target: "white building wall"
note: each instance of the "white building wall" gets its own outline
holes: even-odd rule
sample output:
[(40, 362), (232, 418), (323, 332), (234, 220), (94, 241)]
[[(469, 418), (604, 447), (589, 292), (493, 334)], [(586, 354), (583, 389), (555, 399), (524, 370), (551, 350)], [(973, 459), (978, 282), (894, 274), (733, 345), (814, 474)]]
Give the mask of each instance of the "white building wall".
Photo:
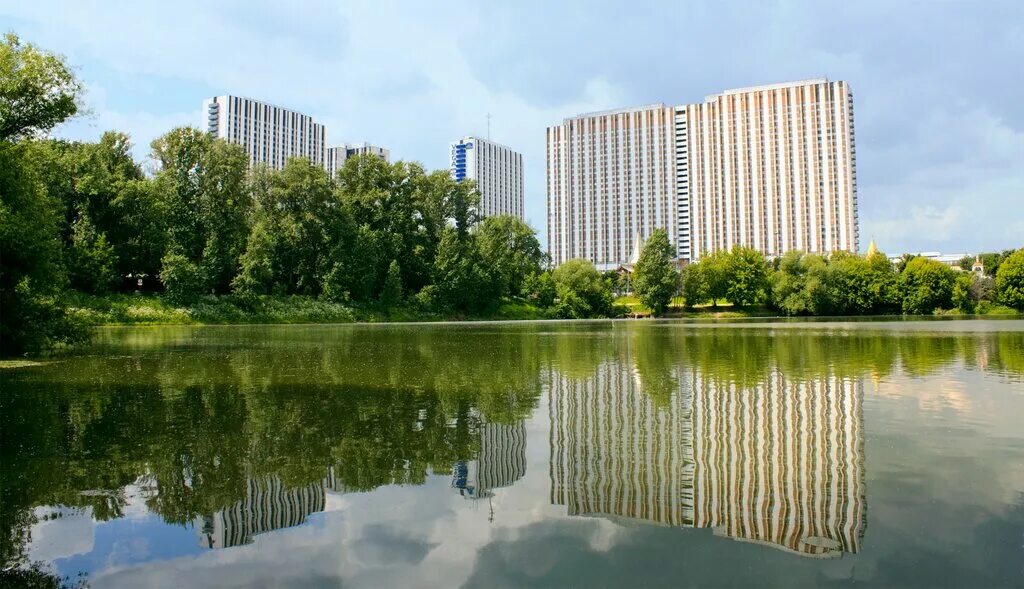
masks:
[(203, 104), (206, 128), (211, 134), (230, 143), (241, 145), (249, 156), (250, 165), (261, 163), (278, 170), (283, 168), (287, 161), (293, 157), (305, 157), (315, 164), (324, 165), (326, 133), (324, 127), (316, 122), (309, 116), (287, 109), (247, 98), (225, 95), (205, 100)]
[(475, 181), (481, 197), (480, 208), (481, 217), (501, 215), (510, 215), (524, 219), (524, 191), (522, 155), (507, 146), (473, 136), (468, 136), (450, 144), (451, 171), (454, 178), (459, 181), (466, 179)]

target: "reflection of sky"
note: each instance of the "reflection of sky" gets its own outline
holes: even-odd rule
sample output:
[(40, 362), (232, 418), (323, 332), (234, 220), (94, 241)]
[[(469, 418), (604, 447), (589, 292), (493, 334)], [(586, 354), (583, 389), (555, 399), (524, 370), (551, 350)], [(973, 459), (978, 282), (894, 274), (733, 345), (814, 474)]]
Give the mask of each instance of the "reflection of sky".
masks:
[(551, 504), (549, 467), (550, 423), (544, 398), (527, 424), (527, 473), (511, 487), (496, 489), (491, 499), (466, 500), (451, 488), (451, 475), (431, 476), (423, 486), (387, 486), (368, 493), (328, 494), (325, 512), (310, 515), (304, 525), (257, 535), (251, 544), (220, 550), (201, 549), (194, 529), (167, 525), (151, 515), (95, 524), (91, 546), (72, 537), (81, 532), (79, 519), (56, 520), (41, 536), (68, 533), (67, 554), (55, 562), (61, 575), (86, 570), (94, 587), (240, 587), (254, 585), (380, 587), (401, 586), (611, 586), (713, 584), (808, 586), (866, 582), (878, 585), (1007, 585), (1020, 580), (1021, 532), (1024, 528), (1024, 474), (1011, 466), (1024, 464), (1024, 436), (1019, 427), (1024, 401), (1011, 384), (987, 374), (951, 366), (921, 378), (893, 374), (865, 387), (864, 415), (868, 522), (861, 552), (824, 562), (715, 536), (712, 531), (661, 527), (599, 517), (568, 517), (564, 506)]

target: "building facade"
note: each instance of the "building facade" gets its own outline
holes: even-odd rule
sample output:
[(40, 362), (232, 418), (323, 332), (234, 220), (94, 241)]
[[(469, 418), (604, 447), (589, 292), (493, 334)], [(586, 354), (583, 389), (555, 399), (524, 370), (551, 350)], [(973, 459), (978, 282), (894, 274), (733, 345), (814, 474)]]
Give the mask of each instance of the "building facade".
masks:
[(333, 178), (336, 174), (344, 165), (346, 160), (357, 155), (370, 154), (379, 157), (386, 162), (390, 162), (390, 150), (367, 143), (347, 143), (339, 146), (326, 148), (325, 167), (329, 176)]
[(686, 107), (687, 149), (694, 257), (739, 245), (748, 246), (775, 257), (793, 249), (826, 254), (835, 251), (857, 251), (859, 246), (852, 94), (848, 84), (821, 79), (732, 90), (707, 97), (704, 103)]
[(506, 146), (473, 136), (468, 136), (450, 144), (451, 172), (456, 181), (475, 180), (481, 199), (479, 211), (482, 217), (500, 215), (510, 215), (524, 219), (524, 192), (522, 155)]
[(852, 92), (846, 82), (817, 79), (731, 90), (706, 97), (704, 103), (671, 107), (659, 105), (577, 116), (547, 130), (547, 178), (548, 248), (555, 265), (572, 258), (586, 258), (603, 270), (627, 263), (635, 237), (645, 240), (655, 228), (666, 229), (680, 259), (692, 262), (707, 254), (741, 244), (773, 257), (794, 249), (827, 254), (834, 251), (858, 251), (859, 245), (854, 128)]
[(206, 128), (213, 135), (230, 143), (241, 145), (249, 156), (250, 165), (264, 164), (280, 171), (291, 157), (303, 157), (318, 165), (324, 165), (326, 134), (324, 126), (315, 122), (312, 117), (287, 109), (247, 98), (227, 95), (204, 100), (203, 111), (206, 116)]
[(586, 114), (564, 120), (562, 124), (547, 128), (547, 180), (548, 250), (555, 265), (574, 258), (587, 258), (601, 270), (613, 269), (629, 260), (636, 239), (646, 240), (655, 229), (663, 228), (676, 235), (675, 153), (674, 108), (659, 104), (635, 108)]

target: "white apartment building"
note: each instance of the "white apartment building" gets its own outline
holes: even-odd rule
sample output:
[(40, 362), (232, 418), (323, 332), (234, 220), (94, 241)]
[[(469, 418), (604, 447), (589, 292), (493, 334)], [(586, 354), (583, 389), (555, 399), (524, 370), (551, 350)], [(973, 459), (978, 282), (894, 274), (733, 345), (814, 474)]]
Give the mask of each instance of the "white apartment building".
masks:
[(386, 162), (390, 162), (390, 150), (364, 142), (359, 144), (353, 143), (347, 143), (339, 146), (327, 148), (325, 158), (325, 168), (332, 179), (336, 174), (344, 165), (346, 160), (357, 155), (366, 154), (376, 155)]
[(280, 171), (291, 157), (305, 157), (315, 164), (324, 165), (326, 134), (324, 126), (315, 122), (312, 117), (285, 108), (246, 98), (224, 95), (205, 100), (203, 104), (203, 111), (206, 116), (206, 128), (211, 134), (228, 142), (240, 145), (247, 151), (251, 165), (262, 163)]
[(547, 129), (548, 250), (555, 265), (572, 258), (586, 258), (603, 270), (629, 262), (636, 239), (645, 240), (655, 228), (666, 229), (681, 260), (692, 261), (718, 250), (742, 244), (774, 257), (794, 248), (810, 252), (857, 251), (859, 244), (852, 92), (847, 83), (818, 79), (730, 90), (706, 97), (704, 103), (671, 107), (657, 105), (582, 115)]
[(450, 144), (451, 172), (456, 181), (468, 179), (475, 181), (481, 197), (479, 213), (481, 217), (501, 215), (510, 215), (524, 219), (524, 189), (522, 155), (508, 147), (491, 141), (472, 136), (468, 136)]

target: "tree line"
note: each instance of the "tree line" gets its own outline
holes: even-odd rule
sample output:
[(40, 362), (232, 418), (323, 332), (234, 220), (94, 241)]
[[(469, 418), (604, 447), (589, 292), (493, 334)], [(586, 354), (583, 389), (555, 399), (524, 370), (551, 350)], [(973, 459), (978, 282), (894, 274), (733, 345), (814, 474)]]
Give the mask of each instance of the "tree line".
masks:
[(232, 297), (242, 307), (265, 296), (303, 296), (354, 308), (401, 309), (431, 317), (490, 316), (503, 304), (528, 306), (532, 317), (570, 318), (613, 317), (624, 313), (613, 295), (632, 289), (657, 315), (665, 311), (673, 296), (681, 293), (688, 307), (729, 301), (738, 306), (768, 305), (792, 316), (932, 312), (935, 308), (969, 310), (998, 303), (1022, 309), (1020, 252), (1000, 257), (997, 277), (978, 281), (923, 259), (908, 260), (894, 267), (882, 256), (791, 254), (770, 262), (749, 247), (714, 253), (678, 272), (666, 233), (657, 230), (647, 243), (628, 286), (616, 272), (599, 273), (588, 260), (570, 260), (552, 271), (534, 230), (520, 219), (504, 216), (479, 219), (479, 194), (472, 182), (456, 182), (446, 170), (428, 171), (416, 163), (389, 163), (371, 155), (352, 158), (331, 178), (322, 167), (300, 157), (288, 161), (281, 171), (250, 165), (245, 150), (190, 127), (176, 128), (151, 142), (154, 173), (148, 175), (133, 157), (129, 136), (108, 131), (95, 143), (47, 139), (49, 130), (78, 113), (83, 89), (64, 59), (7, 34), (0, 44), (0, 321), (0, 355), (14, 355), (84, 338), (87, 332), (80, 317), (69, 310), (68, 297), (77, 292), (99, 295), (142, 288), (161, 292), (170, 301), (183, 305), (208, 296)]
[[(507, 216), (479, 219), (479, 194), (472, 182), (456, 182), (446, 170), (428, 172), (418, 163), (389, 163), (372, 156), (351, 157), (333, 179), (322, 167), (302, 158), (291, 159), (281, 171), (250, 165), (245, 150), (191, 127), (173, 129), (151, 143), (155, 173), (148, 176), (132, 157), (129, 136), (109, 131), (96, 143), (46, 139), (48, 130), (79, 112), (82, 86), (63, 59), (7, 34), (0, 46), (0, 196), (0, 256), (5, 260), (0, 275), (0, 353), (15, 354), (84, 337), (65, 301), (71, 292), (102, 294), (146, 288), (162, 291), (168, 299), (184, 304), (207, 295), (232, 295), (242, 300), (262, 295), (303, 295), (349, 305), (390, 309), (402, 306), (444, 316), (490, 313), (504, 301), (530, 301), (551, 316), (601, 316), (611, 312), (611, 296), (592, 282), (594, 275), (568, 267), (552, 274), (544, 271), (547, 262), (534, 230), (521, 220)], [(565, 304), (554, 309), (558, 296)]]
[(930, 314), (937, 311), (954, 310), (964, 313), (988, 313), (1002, 306), (1019, 311), (1024, 310), (1024, 248), (1002, 255), (995, 275), (979, 275), (969, 271), (959, 271), (937, 261), (918, 256), (904, 255), (895, 265), (880, 251), (863, 256), (847, 252), (834, 252), (829, 256), (792, 250), (772, 261), (756, 250), (742, 246), (717, 251), (678, 271), (672, 261), (673, 251), (664, 230), (656, 230), (645, 244), (631, 280), (637, 297), (656, 314), (663, 313), (674, 296), (682, 296), (686, 308), (705, 304), (716, 308), (723, 300), (741, 307), (761, 306), (792, 316), (806, 315), (825, 316), (902, 314)]

